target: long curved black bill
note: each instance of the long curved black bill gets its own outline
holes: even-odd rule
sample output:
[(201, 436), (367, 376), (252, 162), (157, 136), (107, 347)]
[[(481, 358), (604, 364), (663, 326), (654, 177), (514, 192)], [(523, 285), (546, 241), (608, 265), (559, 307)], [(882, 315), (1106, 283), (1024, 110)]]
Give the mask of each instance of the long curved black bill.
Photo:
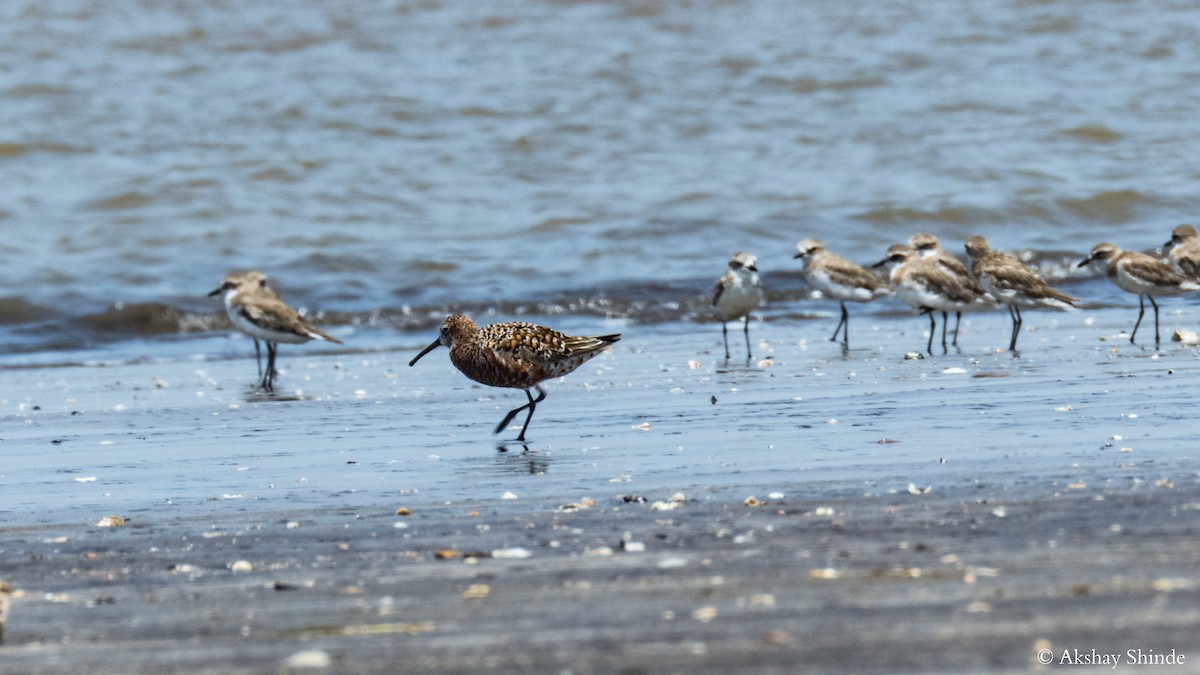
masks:
[(440, 339), (438, 339), (425, 348), (409, 362), (409, 367), (414, 366), (417, 361), (430, 352), (441, 345)]

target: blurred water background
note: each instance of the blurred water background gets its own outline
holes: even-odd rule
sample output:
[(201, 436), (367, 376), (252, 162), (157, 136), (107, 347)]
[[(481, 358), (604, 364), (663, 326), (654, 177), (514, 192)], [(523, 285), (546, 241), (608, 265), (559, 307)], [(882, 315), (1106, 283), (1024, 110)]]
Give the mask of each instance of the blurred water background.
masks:
[[(791, 259), (794, 241), (810, 235), (859, 262), (874, 262), (889, 243), (932, 231), (956, 254), (969, 234), (986, 234), (996, 248), (1019, 251), (1056, 282), (1071, 283), (1071, 264), (1100, 239), (1151, 251), (1200, 204), (1196, 146), (1200, 123), (1200, 4), (1169, 2), (759, 0), (265, 1), (29, 0), (0, 5), (0, 363), (12, 366), (96, 353), (123, 360), (148, 354), (147, 342), (187, 346), (228, 326), (218, 303), (205, 297), (229, 269), (262, 268), (284, 298), (342, 336), (430, 329), (450, 310), (501, 316), (597, 316), (644, 325), (704, 317), (706, 295), (734, 249), (757, 253), (775, 313), (800, 317), (815, 309)], [(1096, 282), (1091, 301), (1133, 301)], [(876, 302), (871, 313), (898, 309)]]

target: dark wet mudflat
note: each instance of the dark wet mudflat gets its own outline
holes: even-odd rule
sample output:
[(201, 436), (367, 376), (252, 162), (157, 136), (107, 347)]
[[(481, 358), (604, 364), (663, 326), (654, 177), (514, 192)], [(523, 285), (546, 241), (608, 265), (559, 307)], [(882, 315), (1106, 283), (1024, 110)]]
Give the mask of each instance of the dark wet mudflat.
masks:
[[(276, 397), (253, 393), (253, 357), (0, 370), (11, 415), (5, 429), (0, 570), (14, 592), (1, 656), (4, 672), (271, 672), (305, 665), (339, 671), (723, 672), (1024, 670), (1035, 667), (1038, 651), (1070, 649), (1200, 654), (1200, 479), (1191, 416), (1197, 352), (1174, 342), (1157, 349), (1128, 345), (1124, 312), (1108, 311), (1028, 317), (1020, 359), (994, 348), (1007, 340), (1007, 316), (979, 315), (963, 325), (963, 352), (905, 359), (925, 342), (920, 317), (861, 320), (849, 355), (820, 338), (826, 322), (777, 319), (753, 326), (755, 359), (727, 364), (714, 357), (721, 336), (714, 326), (677, 324), (648, 330), (568, 318), (564, 329), (622, 330), (622, 343), (549, 389), (534, 419), (527, 448), (489, 432), (521, 393), (475, 387), (442, 359), (405, 366), (426, 336), (359, 335), (367, 351), (329, 352), (297, 347), (281, 354), (283, 377)], [(1172, 307), (1163, 328), (1194, 324), (1190, 308)], [(98, 526), (108, 516), (121, 516), (124, 526)]]
[(1017, 670), (1037, 668), (1038, 651), (1069, 649), (1200, 655), (1200, 536), (1200, 489), (1194, 476), (1162, 482), (1085, 470), (1072, 482), (1007, 475), (949, 485), (924, 493), (842, 484), (821, 486), (824, 497), (811, 499), (812, 485), (784, 484), (771, 496), (755, 488), (689, 489), (675, 503), (668, 492), (628, 493), (648, 501), (628, 501), (614, 491), (574, 500), (467, 500), (446, 504), (399, 498), (370, 508), (247, 511), (135, 520), (122, 527), (38, 526), (5, 531), (5, 574), (20, 582), (3, 657), (6, 672), (262, 672), (309, 664), (344, 672), (723, 672)]

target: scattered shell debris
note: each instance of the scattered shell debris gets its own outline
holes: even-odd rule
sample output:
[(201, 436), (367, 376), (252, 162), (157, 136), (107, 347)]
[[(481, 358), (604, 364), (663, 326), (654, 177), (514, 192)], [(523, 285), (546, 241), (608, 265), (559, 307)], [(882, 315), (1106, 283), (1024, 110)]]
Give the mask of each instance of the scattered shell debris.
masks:
[(501, 500), (517, 500), (518, 496), (511, 491), (507, 491), (501, 495)]
[(80, 483), (89, 483), (97, 481), (97, 476), (89, 476), (87, 477), (76, 477), (73, 481)]
[(964, 368), (958, 367), (948, 367), (941, 372), (944, 374), (966, 374), (967, 372)]
[(761, 506), (767, 503), (760, 500), (753, 496), (748, 496), (743, 502), (745, 506), (752, 507), (756, 507)]
[(472, 584), (467, 589), (462, 592), (461, 597), (464, 599), (484, 599), (490, 594), (491, 588), (488, 584)]
[(927, 486), (923, 488), (918, 487), (914, 483), (910, 483), (907, 489), (908, 493), (914, 495), (921, 495), (930, 493), (932, 490), (932, 486)]
[(584, 498), (578, 502), (570, 503), (558, 506), (555, 510), (562, 512), (572, 512), (590, 508), (595, 505), (594, 499)]
[(837, 579), (841, 576), (835, 568), (822, 568), (810, 570), (809, 575), (810, 578), (827, 580)]
[(229, 570), (236, 573), (243, 572), (249, 572), (253, 571), (253, 565), (249, 561), (243, 560), (237, 560), (229, 565)]
[(1172, 336), (1172, 340), (1190, 346), (1194, 346), (1200, 343), (1200, 334), (1195, 331), (1184, 329), (1177, 329)]
[(406, 507), (400, 507), (395, 510), (394, 515), (399, 516), (407, 516), (411, 515), (410, 510)]
[(1054, 411), (1061, 412), (1070, 412), (1074, 410), (1070, 404), (1056, 407)]
[(498, 549), (492, 551), (492, 557), (497, 558), (529, 558), (533, 554), (527, 549), (519, 547), (512, 547), (514, 548)]
[(718, 610), (714, 607), (710, 606), (704, 606), (693, 611), (692, 616), (695, 620), (706, 623), (716, 618), (718, 614)]
[(304, 650), (291, 655), (284, 662), (284, 668), (301, 669), (318, 669), (327, 668), (331, 662), (331, 658), (328, 653), (320, 650)]
[(101, 518), (95, 525), (98, 527), (118, 527), (126, 524), (126, 519), (119, 515), (108, 515)]

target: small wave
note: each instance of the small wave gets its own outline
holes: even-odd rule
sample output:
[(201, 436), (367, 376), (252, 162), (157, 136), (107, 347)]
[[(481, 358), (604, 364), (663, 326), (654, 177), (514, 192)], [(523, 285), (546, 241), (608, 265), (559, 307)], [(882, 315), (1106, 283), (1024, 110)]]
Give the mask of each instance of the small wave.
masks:
[(18, 297), (2, 297), (0, 301), (0, 324), (10, 325), (43, 321), (50, 318), (55, 314), (51, 310), (28, 302)]
[(287, 268), (308, 272), (316, 271), (325, 272), (352, 272), (366, 274), (378, 271), (379, 267), (373, 260), (359, 256), (346, 254), (330, 254), (317, 252), (313, 253), (287, 265)]
[(89, 201), (83, 207), (92, 210), (132, 210), (144, 207), (154, 202), (152, 197), (140, 191), (126, 191), (121, 193)]
[(1151, 200), (1138, 191), (1131, 189), (1104, 191), (1085, 198), (1058, 198), (1056, 203), (1074, 215), (1086, 220), (1110, 223), (1120, 223), (1134, 220), (1136, 209), (1151, 204)]
[(86, 146), (76, 146), (64, 143), (44, 142), (23, 143), (9, 142), (0, 142), (0, 157), (9, 158), (19, 157), (27, 154), (40, 153), (69, 154), (88, 154), (94, 152), (94, 148)]
[(1101, 125), (1082, 125), (1080, 126), (1064, 129), (1059, 132), (1059, 135), (1072, 139), (1092, 143), (1109, 144), (1114, 143), (1122, 139), (1122, 134), (1112, 130), (1105, 126)]
[(812, 76), (801, 76), (789, 78), (773, 75), (759, 77), (755, 84), (761, 88), (773, 90), (781, 90), (788, 93), (805, 95), (816, 93), (820, 91), (848, 91), (877, 88), (886, 86), (890, 83), (887, 78), (876, 75), (864, 75), (855, 77), (824, 81)]
[(957, 225), (980, 224), (998, 221), (999, 215), (993, 210), (962, 206), (948, 206), (932, 211), (903, 207), (888, 206), (869, 210), (853, 215), (855, 219), (876, 224), (917, 226), (929, 223), (943, 223)]
[(154, 335), (199, 332), (217, 329), (223, 325), (228, 325), (228, 320), (222, 315), (196, 315), (166, 304), (156, 303), (144, 303), (140, 304), (118, 305), (103, 312), (82, 316), (81, 323), (85, 329), (103, 334)]

